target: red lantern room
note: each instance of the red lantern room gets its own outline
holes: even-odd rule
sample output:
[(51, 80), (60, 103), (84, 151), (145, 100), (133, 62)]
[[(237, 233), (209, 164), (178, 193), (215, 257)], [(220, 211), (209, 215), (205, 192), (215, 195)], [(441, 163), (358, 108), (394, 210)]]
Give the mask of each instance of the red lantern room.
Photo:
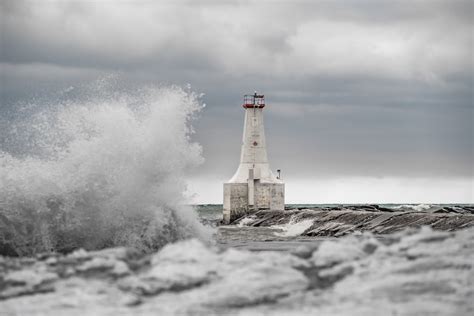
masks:
[(265, 99), (263, 93), (262, 95), (258, 95), (255, 91), (254, 95), (244, 95), (244, 100), (243, 107), (247, 109), (248, 108), (261, 108), (265, 107)]

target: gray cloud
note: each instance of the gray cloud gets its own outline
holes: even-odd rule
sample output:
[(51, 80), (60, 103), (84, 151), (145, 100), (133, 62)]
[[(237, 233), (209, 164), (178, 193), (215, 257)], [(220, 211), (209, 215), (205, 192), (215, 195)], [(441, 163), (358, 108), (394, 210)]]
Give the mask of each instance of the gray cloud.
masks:
[(267, 94), (266, 124), (271, 163), (296, 177), (366, 176), (439, 177), (472, 177), (473, 145), (473, 75), (472, 1), (225, 1), (165, 1), (158, 4), (153, 1), (119, 1), (69, 2), (2, 1), (1, 19), (1, 107), (10, 111), (17, 102), (36, 95), (91, 81), (108, 73), (119, 74), (125, 83), (137, 85), (149, 82), (190, 84), (197, 90), (206, 93), (205, 102), (209, 105), (196, 123), (196, 139), (203, 144), (206, 162), (195, 176), (213, 174), (223, 177), (231, 175), (238, 161), (243, 114), (240, 104), (242, 94), (256, 89)]

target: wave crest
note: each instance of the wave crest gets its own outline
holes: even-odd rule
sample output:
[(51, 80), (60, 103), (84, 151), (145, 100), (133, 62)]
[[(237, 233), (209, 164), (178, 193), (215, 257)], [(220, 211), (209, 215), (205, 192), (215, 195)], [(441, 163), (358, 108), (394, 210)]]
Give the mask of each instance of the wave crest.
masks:
[(22, 154), (0, 150), (0, 220), (4, 253), (26, 255), (46, 251), (68, 251), (77, 248), (95, 249), (119, 245), (132, 246), (145, 251), (156, 249), (169, 242), (192, 236), (206, 238), (208, 232), (199, 222), (194, 210), (183, 205), (186, 201), (183, 194), (186, 188), (184, 178), (185, 172), (203, 162), (200, 145), (191, 141), (190, 135), (193, 131), (190, 122), (202, 106), (199, 101), (199, 95), (188, 89), (173, 87), (148, 87), (129, 92), (106, 93), (80, 100), (67, 99), (55, 104), (35, 104), (33, 108), (43, 108), (34, 114), (10, 125), (2, 147), (9, 148), (6, 140), (14, 140), (16, 147), (26, 149)]

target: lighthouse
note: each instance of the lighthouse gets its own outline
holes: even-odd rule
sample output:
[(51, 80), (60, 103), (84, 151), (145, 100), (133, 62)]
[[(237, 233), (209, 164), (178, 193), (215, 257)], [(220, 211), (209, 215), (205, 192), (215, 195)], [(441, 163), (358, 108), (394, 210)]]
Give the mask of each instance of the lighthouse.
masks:
[(232, 178), (224, 184), (223, 221), (227, 223), (253, 210), (265, 209), (274, 210), (284, 210), (284, 182), (278, 177), (274, 175), (270, 168), (266, 148), (263, 118), (263, 110), (265, 106), (265, 100), (264, 95), (260, 95), (256, 93), (252, 95), (245, 95), (243, 105), (245, 112), (244, 128), (241, 151), (240, 163), (237, 170)]

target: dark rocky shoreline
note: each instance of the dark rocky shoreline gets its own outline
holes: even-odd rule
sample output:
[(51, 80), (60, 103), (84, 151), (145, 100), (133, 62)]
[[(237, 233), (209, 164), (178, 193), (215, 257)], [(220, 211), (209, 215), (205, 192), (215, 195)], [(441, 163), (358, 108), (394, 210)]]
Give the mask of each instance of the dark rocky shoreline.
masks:
[(336, 237), (359, 231), (369, 231), (376, 234), (384, 234), (391, 233), (412, 227), (429, 226), (435, 230), (452, 231), (474, 226), (474, 206), (456, 206), (432, 207), (426, 210), (392, 209), (375, 205), (349, 205), (347, 206), (304, 208), (298, 208), (281, 211), (262, 210), (250, 213), (233, 221), (231, 224), (235, 225), (241, 223), (246, 218), (245, 226), (258, 227), (265, 227), (295, 223), (305, 220), (312, 219), (313, 223), (309, 228), (305, 230), (302, 236), (332, 236)]
[[(363, 211), (378, 212), (396, 212), (397, 209), (387, 207), (375, 204), (357, 204), (353, 205), (344, 205), (325, 207), (313, 207), (309, 208), (305, 207), (293, 207), (285, 209), (287, 210), (308, 210), (306, 209), (319, 210), (333, 211), (344, 210)], [(414, 205), (403, 205), (398, 208), (404, 212), (411, 212), (434, 213), (447, 213), (470, 214), (474, 214), (474, 205), (457, 205), (443, 206), (439, 205), (429, 206), (427, 204), (427, 209), (424, 211), (418, 211), (413, 209), (413, 207), (418, 207)]]

